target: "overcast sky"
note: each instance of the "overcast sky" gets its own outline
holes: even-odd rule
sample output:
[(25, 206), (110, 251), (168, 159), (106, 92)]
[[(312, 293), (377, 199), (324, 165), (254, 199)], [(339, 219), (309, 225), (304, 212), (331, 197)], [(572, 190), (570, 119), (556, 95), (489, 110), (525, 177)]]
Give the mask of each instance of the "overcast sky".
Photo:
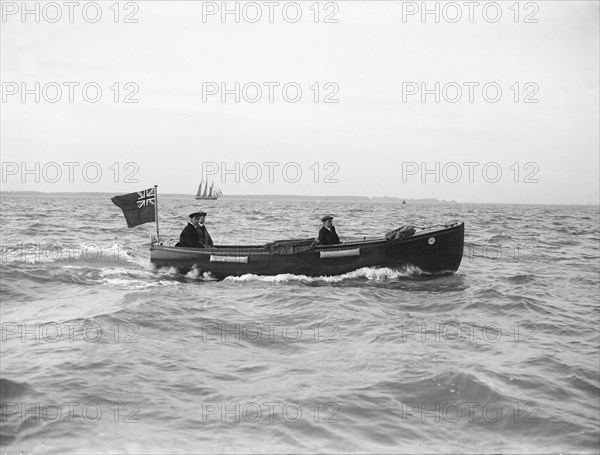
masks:
[(228, 194), (362, 195), (455, 200), (463, 202), (599, 203), (599, 2), (426, 2), (429, 13), (423, 16), (423, 2), (366, 1), (308, 2), (226, 2), (230, 13), (223, 16), (224, 3), (192, 1), (82, 2), (72, 7), (62, 2), (25, 2), (3, 2), (0, 38), (2, 93), (1, 120), (2, 190), (132, 192), (157, 184), (161, 193), (194, 193), (205, 172)]

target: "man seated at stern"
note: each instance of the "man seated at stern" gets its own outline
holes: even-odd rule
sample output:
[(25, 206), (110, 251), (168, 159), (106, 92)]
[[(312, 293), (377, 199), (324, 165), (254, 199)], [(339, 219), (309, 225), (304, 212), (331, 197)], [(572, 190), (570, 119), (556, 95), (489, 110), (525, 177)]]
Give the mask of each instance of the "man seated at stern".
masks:
[(321, 218), (323, 225), (319, 232), (318, 239), (318, 243), (321, 245), (333, 245), (341, 243), (332, 222), (333, 217), (328, 215)]

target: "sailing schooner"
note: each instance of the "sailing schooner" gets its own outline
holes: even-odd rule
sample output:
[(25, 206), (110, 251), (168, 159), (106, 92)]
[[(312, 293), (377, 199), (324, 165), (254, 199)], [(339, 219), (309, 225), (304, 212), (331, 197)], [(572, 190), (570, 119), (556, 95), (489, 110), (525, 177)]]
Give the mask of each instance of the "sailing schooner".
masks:
[(223, 194), (217, 185), (215, 188), (214, 182), (205, 181), (201, 181), (196, 195), (194, 199), (201, 200), (215, 200), (219, 198)]

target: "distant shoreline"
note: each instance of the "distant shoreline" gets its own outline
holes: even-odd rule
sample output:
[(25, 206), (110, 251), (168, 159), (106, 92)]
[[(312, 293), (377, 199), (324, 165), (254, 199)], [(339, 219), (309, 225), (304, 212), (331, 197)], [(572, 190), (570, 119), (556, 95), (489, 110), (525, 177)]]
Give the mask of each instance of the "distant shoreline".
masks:
[[(330, 201), (337, 200), (341, 201), (370, 202), (390, 202), (401, 203), (404, 201), (408, 202), (447, 203), (457, 203), (457, 201), (451, 201), (439, 200), (434, 198), (420, 199), (415, 199), (392, 197), (340, 196), (325, 196), (321, 195), (317, 196), (297, 195), (223, 195), (218, 199), (225, 200), (325, 200)], [(52, 192), (30, 191), (0, 191), (0, 196), (49, 196), (72, 197), (106, 197), (111, 198), (117, 194), (109, 192)], [(188, 194), (173, 194), (166, 193), (159, 194), (159, 198), (177, 198), (194, 200), (194, 195)]]
[[(456, 204), (482, 204), (515, 205), (574, 206), (592, 206), (597, 207), (598, 203), (553, 203), (549, 202), (543, 203), (505, 202), (464, 202), (452, 200), (441, 200), (433, 198), (416, 199), (393, 197), (344, 196), (336, 195), (322, 196), (294, 195), (223, 195), (218, 200), (278, 200), (282, 201), (286, 200), (291, 201), (334, 201), (355, 202), (378, 203), (390, 203), (401, 204), (404, 200), (407, 205), (423, 203)], [(52, 192), (30, 191), (0, 191), (0, 198), (8, 196), (19, 196), (24, 197), (28, 196), (63, 197), (78, 197), (105, 198), (109, 199), (118, 194), (125, 194), (125, 192), (118, 193), (114, 192)], [(161, 193), (158, 198), (173, 199), (186, 199), (191, 201), (195, 201), (193, 194), (179, 194)], [(202, 203), (200, 199), (197, 203)]]

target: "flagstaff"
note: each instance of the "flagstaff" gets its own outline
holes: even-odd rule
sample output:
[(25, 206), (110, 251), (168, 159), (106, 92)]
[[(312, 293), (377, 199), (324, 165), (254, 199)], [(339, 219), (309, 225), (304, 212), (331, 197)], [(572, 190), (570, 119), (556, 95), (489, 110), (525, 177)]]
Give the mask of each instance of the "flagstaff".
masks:
[(157, 243), (161, 242), (160, 241), (159, 234), (159, 230), (158, 211), (158, 202), (157, 189), (157, 185), (154, 185), (155, 193), (155, 217), (156, 225), (157, 239)]

